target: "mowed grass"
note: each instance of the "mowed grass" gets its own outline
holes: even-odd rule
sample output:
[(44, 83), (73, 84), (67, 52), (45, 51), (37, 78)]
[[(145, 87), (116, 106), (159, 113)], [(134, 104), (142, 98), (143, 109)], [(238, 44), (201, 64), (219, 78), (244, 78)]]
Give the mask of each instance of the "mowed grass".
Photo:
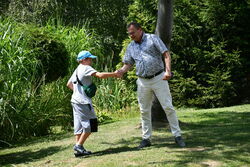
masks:
[(71, 133), (60, 134), (34, 139), (29, 142), (16, 145), (10, 148), (5, 148), (0, 150), (0, 166), (50, 166), (69, 167), (73, 166), (82, 167), (120, 167), (139, 166), (143, 167), (168, 166), (184, 167), (188, 166), (193, 167), (212, 167), (223, 166), (227, 167), (250, 166), (250, 105), (241, 105), (232, 107), (213, 109), (200, 110), (192, 109), (177, 109), (178, 115), (183, 133), (187, 146), (186, 148), (178, 148), (175, 143), (166, 123), (163, 127), (154, 128), (152, 142), (152, 146), (142, 150), (136, 149), (141, 139), (141, 130), (138, 126), (140, 122), (139, 111), (136, 116), (100, 126), (99, 132), (92, 135), (86, 143), (85, 147), (95, 153), (91, 156), (79, 158), (74, 158), (72, 147), (74, 143), (74, 138)]

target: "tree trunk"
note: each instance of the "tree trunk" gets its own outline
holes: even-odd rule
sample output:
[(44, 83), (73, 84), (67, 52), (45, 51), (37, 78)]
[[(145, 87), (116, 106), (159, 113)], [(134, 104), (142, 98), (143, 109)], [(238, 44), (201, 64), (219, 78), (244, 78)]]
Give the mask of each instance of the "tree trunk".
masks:
[[(159, 36), (165, 44), (170, 51), (170, 45), (172, 32), (173, 18), (173, 0), (159, 0), (158, 3), (158, 13), (157, 24), (155, 34)], [(153, 125), (156, 121), (157, 122), (167, 121), (167, 119), (164, 111), (155, 95), (154, 94), (154, 99), (151, 111), (152, 113), (152, 119)]]
[(158, 13), (157, 24), (155, 34), (159, 36), (168, 48), (169, 50), (170, 48), (171, 38), (172, 34), (173, 16), (173, 0), (159, 0), (158, 3)]

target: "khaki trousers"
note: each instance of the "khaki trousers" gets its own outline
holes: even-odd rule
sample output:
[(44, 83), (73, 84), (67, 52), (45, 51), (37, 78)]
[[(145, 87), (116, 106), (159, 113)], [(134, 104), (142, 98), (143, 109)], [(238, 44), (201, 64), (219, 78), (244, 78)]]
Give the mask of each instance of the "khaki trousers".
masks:
[(153, 94), (154, 92), (159, 101), (166, 114), (171, 130), (172, 134), (176, 137), (181, 136), (181, 131), (179, 125), (178, 119), (176, 113), (172, 104), (172, 98), (167, 80), (162, 80), (163, 76), (164, 76), (164, 72), (160, 74), (151, 79), (138, 78), (137, 81), (137, 92), (139, 105), (141, 113), (142, 129), (142, 138), (144, 139), (148, 139), (151, 137), (152, 133), (151, 109), (152, 105), (153, 98)]

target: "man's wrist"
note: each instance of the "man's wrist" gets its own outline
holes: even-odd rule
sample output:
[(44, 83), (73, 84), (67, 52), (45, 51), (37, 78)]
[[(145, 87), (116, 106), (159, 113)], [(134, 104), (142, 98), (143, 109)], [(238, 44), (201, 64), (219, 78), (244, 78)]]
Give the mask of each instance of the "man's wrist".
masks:
[(171, 74), (171, 71), (169, 70), (165, 70), (166, 73)]

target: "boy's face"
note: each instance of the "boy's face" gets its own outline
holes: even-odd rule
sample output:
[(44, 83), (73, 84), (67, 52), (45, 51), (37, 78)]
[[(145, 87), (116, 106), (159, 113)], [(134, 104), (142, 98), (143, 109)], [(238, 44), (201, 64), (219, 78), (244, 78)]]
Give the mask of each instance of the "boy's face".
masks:
[(87, 65), (91, 65), (92, 63), (92, 58), (86, 58), (85, 60), (87, 64)]
[(83, 59), (80, 63), (84, 65), (91, 65), (92, 63), (92, 58), (86, 58), (84, 59)]

